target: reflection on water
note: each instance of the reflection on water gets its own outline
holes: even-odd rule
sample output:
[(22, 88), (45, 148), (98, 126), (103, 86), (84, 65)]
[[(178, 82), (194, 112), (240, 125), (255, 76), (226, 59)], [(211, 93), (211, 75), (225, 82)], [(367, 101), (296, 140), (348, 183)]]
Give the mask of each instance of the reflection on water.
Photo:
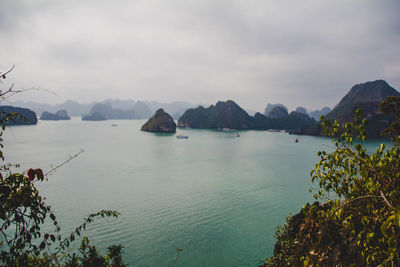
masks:
[[(307, 189), (311, 187), (309, 174), (317, 159), (316, 152), (321, 149), (329, 149), (329, 139), (301, 136), (296, 144), (293, 136), (278, 132), (254, 131), (240, 131), (240, 138), (229, 132), (201, 130), (178, 129), (176, 134), (157, 134), (139, 131), (144, 121), (124, 121), (82, 122), (78, 117), (70, 121), (42, 121), (36, 126), (9, 127), (5, 134), (5, 154), (8, 161), (21, 163), (23, 168), (40, 167), (45, 170), (60, 163), (83, 148), (86, 152), (56, 171), (46, 183), (40, 185), (40, 189), (54, 209), (64, 231), (68, 232), (81, 223), (84, 216), (101, 209), (113, 209), (123, 213), (120, 218), (102, 220), (90, 226), (86, 233), (93, 242), (103, 249), (112, 244), (121, 243), (124, 247), (124, 259), (132, 266), (166, 266), (171, 263), (178, 247), (183, 249), (176, 266), (256, 266), (259, 260), (272, 254), (274, 242), (273, 236), (276, 226), (282, 224), (287, 214), (297, 212), (304, 203), (313, 200)], [(188, 135), (189, 139), (183, 141), (174, 137), (178, 134)], [(377, 146), (378, 142), (371, 142), (370, 147)]]

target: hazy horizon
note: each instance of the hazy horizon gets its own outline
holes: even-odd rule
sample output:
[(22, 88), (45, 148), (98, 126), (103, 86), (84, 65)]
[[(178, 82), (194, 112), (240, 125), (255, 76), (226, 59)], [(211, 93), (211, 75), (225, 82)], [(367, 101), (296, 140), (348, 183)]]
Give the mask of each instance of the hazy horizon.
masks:
[(356, 84), (384, 78), (397, 91), (400, 87), (400, 2), (395, 0), (383, 1), (324, 1), (310, 0), (298, 2), (269, 1), (180, 1), (122, 1), (114, 2), (93, 0), (60, 2), (51, 1), (3, 0), (0, 4), (0, 39), (4, 48), (0, 50), (0, 71), (4, 72), (15, 64), (15, 69), (1, 86), (2, 90), (14, 83), (16, 89), (38, 87), (48, 89), (58, 95), (37, 91), (24, 92), (10, 99), (52, 104), (57, 104), (69, 99), (82, 103), (99, 102), (107, 98), (165, 102), (182, 101), (195, 104), (202, 103), (208, 105), (231, 99), (247, 110), (263, 111), (268, 103), (282, 103), (292, 110), (301, 105), (311, 111), (326, 106), (332, 107)]
[[(89, 105), (95, 103), (102, 103), (110, 100), (123, 101), (129, 101), (131, 100), (135, 102), (142, 102), (147, 103), (156, 102), (162, 104), (184, 103), (192, 105), (195, 107), (201, 106), (208, 107), (217, 103), (194, 103), (186, 101), (182, 101), (176, 100), (178, 101), (165, 102), (153, 100), (146, 100), (126, 99), (112, 98), (109, 98), (98, 101), (83, 102), (71, 99), (67, 99), (63, 101), (55, 103), (49, 103), (37, 101), (25, 100), (21, 99), (17, 100), (12, 100), (14, 99), (8, 100), (2, 105), (12, 105), (19, 102), (28, 103), (30, 102), (38, 104), (51, 105), (55, 106), (63, 104), (67, 101), (73, 101), (83, 105)], [(289, 112), (291, 111), (295, 111), (298, 106), (291, 108), (283, 103), (266, 103), (264, 108), (261, 110), (255, 110), (242, 105), (239, 101), (232, 100), (242, 108), (248, 112), (259, 112), (263, 114), (268, 104), (282, 104), (287, 107)], [(333, 109), (335, 105), (331, 106), (325, 105), (318, 109), (311, 109), (307, 107), (302, 106), (309, 112), (320, 110), (326, 107)], [(226, 99), (224, 100), (218, 100), (219, 101), (227, 101), (233, 99)]]

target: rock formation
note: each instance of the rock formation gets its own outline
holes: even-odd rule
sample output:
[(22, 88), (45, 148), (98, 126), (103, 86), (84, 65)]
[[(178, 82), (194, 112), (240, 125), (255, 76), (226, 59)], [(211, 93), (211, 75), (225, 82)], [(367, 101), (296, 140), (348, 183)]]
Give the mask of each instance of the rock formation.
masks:
[(267, 117), (274, 119), (279, 119), (284, 118), (288, 116), (288, 110), (281, 106), (276, 106), (268, 113)]
[[(389, 96), (400, 96), (400, 93), (393, 88), (384, 81), (382, 80), (377, 80), (355, 85), (350, 90), (335, 107), (335, 108), (326, 115), (326, 118), (330, 120), (337, 120), (342, 124), (346, 122), (353, 121), (356, 109), (361, 109), (363, 116), (367, 119), (366, 134), (367, 138), (379, 138), (382, 131), (389, 126), (393, 119), (391, 116), (380, 113), (379, 104)], [(324, 134), (320, 125), (301, 129), (295, 134), (323, 135)]]
[(158, 109), (160, 110), (157, 110), (154, 116), (152, 117), (142, 126), (141, 130), (144, 131), (153, 132), (168, 133), (172, 133), (176, 132), (176, 125), (172, 117), (162, 109)]
[(302, 107), (297, 107), (295, 111), (301, 113), (308, 115), (309, 115), (306, 108)]
[(286, 115), (284, 116), (277, 116), (280, 118), (271, 118), (257, 112), (253, 117), (248, 115), (246, 111), (245, 111), (234, 102), (230, 100), (225, 102), (220, 102), (207, 108), (200, 106), (197, 108), (188, 110), (182, 115), (178, 121), (178, 127), (185, 127), (211, 129), (221, 129), (225, 128), (236, 129), (255, 129), (259, 130), (276, 129), (292, 130), (301, 127), (309, 127), (317, 123), (316, 121), (301, 113), (293, 112), (289, 115), (287, 114), (287, 110), (281, 106), (277, 106), (273, 108)]
[(274, 108), (278, 106), (283, 108), (287, 111), (288, 111), (287, 107), (284, 105), (279, 103), (275, 104), (268, 103), (266, 109), (265, 107), (264, 115), (267, 116), (268, 116), (268, 115), (272, 110)]
[[(36, 113), (29, 109), (10, 106), (0, 106), (0, 121), (6, 125), (30, 125), (37, 124), (37, 117)], [(18, 115), (16, 116), (12, 116), (7, 119), (6, 118), (7, 114), (11, 114), (13, 113)]]
[(248, 115), (246, 111), (244, 110), (233, 101), (229, 100), (225, 102), (219, 101), (215, 106), (213, 105), (207, 108), (201, 106), (184, 111), (186, 112), (178, 119), (178, 126), (181, 127), (201, 128), (212, 129), (221, 129), (225, 128), (236, 129), (251, 129), (252, 117)]
[(41, 120), (69, 120), (71, 119), (66, 110), (60, 110), (55, 113), (52, 113), (45, 111), (41, 114), (40, 119)]

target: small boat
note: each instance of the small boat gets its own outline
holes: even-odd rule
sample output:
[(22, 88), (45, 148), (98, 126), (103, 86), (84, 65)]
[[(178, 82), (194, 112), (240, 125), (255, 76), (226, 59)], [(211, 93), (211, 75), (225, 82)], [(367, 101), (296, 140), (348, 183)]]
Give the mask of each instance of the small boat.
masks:
[(188, 136), (184, 135), (180, 135), (182, 134), (178, 135), (175, 137), (178, 139), (188, 139)]
[(235, 133), (235, 137), (239, 137), (241, 136), (237, 133)]
[(112, 124), (113, 127), (117, 127), (119, 125), (115, 124)]
[(295, 138), (295, 143), (298, 143), (299, 139), (298, 141), (298, 137)]
[(267, 132), (281, 132), (281, 130), (275, 129), (268, 129)]

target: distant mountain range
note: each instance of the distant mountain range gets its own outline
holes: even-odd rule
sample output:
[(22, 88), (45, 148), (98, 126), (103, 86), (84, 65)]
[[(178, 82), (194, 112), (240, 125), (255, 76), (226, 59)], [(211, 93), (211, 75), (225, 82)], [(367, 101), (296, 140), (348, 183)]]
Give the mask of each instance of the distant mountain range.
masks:
[(120, 119), (143, 119), (147, 118), (151, 115), (151, 111), (148, 106), (141, 102), (137, 102), (134, 106), (126, 110), (124, 109), (113, 108), (111, 102), (105, 102), (101, 103), (98, 103), (93, 106), (88, 114), (82, 116), (82, 120), (97, 120)]
[[(187, 102), (162, 103), (154, 101), (140, 101), (113, 99), (107, 99), (100, 103), (83, 104), (70, 100), (58, 105), (41, 104), (33, 102), (13, 102), (12, 105), (31, 109), (39, 114), (45, 111), (53, 113), (61, 109), (73, 116), (82, 116), (83, 120), (132, 119), (148, 119), (157, 110), (161, 108), (178, 120), (178, 127), (184, 127), (214, 129), (230, 128), (235, 129), (251, 129), (264, 130), (268, 129), (289, 130), (296, 134), (323, 135), (321, 127), (318, 122), (320, 115), (326, 115), (327, 119), (345, 122), (353, 120), (356, 109), (360, 107), (368, 122), (366, 130), (367, 137), (372, 138), (379, 137), (380, 132), (392, 122), (393, 118), (380, 112), (379, 105), (387, 96), (400, 96), (400, 93), (383, 80), (378, 80), (355, 85), (350, 90), (332, 110), (328, 107), (319, 110), (308, 112), (303, 106), (289, 113), (287, 108), (282, 104), (267, 104), (264, 114), (255, 113), (253, 117), (233, 101), (218, 102), (206, 108), (202, 106), (197, 107)], [(29, 123), (36, 123), (33, 118), (36, 114), (25, 109), (19, 110), (31, 118)], [(0, 106), (6, 112), (14, 107)], [(17, 122), (21, 124), (26, 124), (22, 121)], [(50, 114), (45, 113), (45, 117)]]
[(265, 107), (264, 115), (267, 116), (268, 116), (273, 109), (277, 107), (281, 107), (283, 109), (281, 110), (286, 110), (286, 113), (288, 113), (288, 108), (284, 105), (279, 103), (275, 104), (268, 103), (266, 109)]
[[(38, 114), (41, 114), (45, 111), (51, 113), (55, 113), (59, 110), (65, 110), (71, 116), (83, 117), (95, 113), (92, 109), (96, 104), (109, 104), (113, 110), (109, 110), (108, 108), (97, 107), (104, 112), (108, 109), (111, 113), (106, 115), (105, 117), (112, 118), (117, 118), (116, 114), (121, 114), (122, 118), (130, 117), (144, 119), (150, 118), (154, 112), (160, 108), (171, 114), (174, 119), (178, 119), (186, 109), (196, 106), (186, 102), (180, 102), (164, 103), (153, 101), (137, 101), (131, 100), (107, 99), (101, 102), (94, 102), (87, 104), (82, 104), (72, 100), (68, 100), (61, 104), (57, 104), (53, 105), (34, 102), (29, 101), (29, 102), (20, 101), (10, 102), (10, 105), (17, 107), (27, 108), (34, 111)], [(127, 113), (122, 111), (129, 111), (128, 113), (133, 111), (134, 115), (127, 115)]]
[(325, 107), (320, 110), (311, 111), (310, 114), (311, 117), (318, 121), (319, 121), (321, 116), (325, 116), (327, 114), (331, 111), (331, 108), (329, 107)]
[(253, 116), (251, 116), (231, 99), (225, 102), (219, 102), (207, 108), (201, 106), (187, 110), (180, 118), (178, 121), (178, 127), (202, 128), (209, 129), (221, 129), (226, 128), (242, 130), (245, 129), (252, 129), (263, 130), (272, 129), (287, 130), (302, 127), (308, 127), (316, 124), (316, 121), (304, 114), (294, 111), (287, 115), (287, 111), (280, 106), (276, 106), (277, 109), (282, 109), (286, 112), (285, 115), (279, 118), (274, 118), (268, 117), (260, 113), (257, 113)]
[(13, 106), (18, 107), (27, 108), (34, 111), (38, 114), (40, 115), (45, 111), (52, 113), (54, 113), (58, 111), (59, 110), (66, 110), (70, 116), (81, 116), (81, 115), (89, 112), (91, 108), (95, 103), (86, 104), (82, 104), (72, 100), (68, 100), (61, 104), (49, 105), (51, 104), (40, 103), (29, 101), (28, 102), (20, 101), (10, 102), (9, 104)]
[[(264, 115), (268, 117), (270, 117), (281, 116), (279, 115), (280, 113), (282, 117), (286, 114), (289, 114), (288, 109), (285, 105), (279, 103), (275, 104), (268, 103), (266, 109), (265, 107)], [(331, 111), (330, 107), (325, 107), (320, 110), (316, 110), (309, 112), (308, 112), (306, 108), (302, 107), (297, 107), (295, 111), (301, 113), (303, 113), (316, 120), (317, 121), (319, 121), (320, 117), (320, 116), (325, 115)], [(272, 113), (270, 112), (274, 109), (276, 110)], [(275, 109), (277, 107), (281, 107), (279, 109)]]
[(355, 109), (360, 108), (365, 118), (367, 119), (366, 134), (368, 138), (376, 138), (380, 136), (381, 131), (387, 127), (392, 121), (392, 117), (381, 113), (379, 109), (379, 104), (389, 96), (400, 96), (400, 93), (382, 80), (378, 80), (355, 85), (350, 90), (335, 107), (332, 111), (329, 107), (309, 113), (304, 107), (299, 107), (294, 111), (289, 114), (287, 108), (281, 104), (268, 104), (264, 114), (257, 113), (253, 116), (250, 115), (233, 101), (219, 102), (207, 108), (201, 106), (187, 110), (178, 121), (178, 127), (184, 127), (214, 129), (230, 128), (237, 129), (255, 129), (262, 130), (269, 129), (288, 130), (293, 133), (297, 134), (316, 135), (324, 135), (321, 126), (317, 121), (321, 115), (325, 115), (329, 120), (337, 120), (342, 123), (352, 121), (355, 115)]

